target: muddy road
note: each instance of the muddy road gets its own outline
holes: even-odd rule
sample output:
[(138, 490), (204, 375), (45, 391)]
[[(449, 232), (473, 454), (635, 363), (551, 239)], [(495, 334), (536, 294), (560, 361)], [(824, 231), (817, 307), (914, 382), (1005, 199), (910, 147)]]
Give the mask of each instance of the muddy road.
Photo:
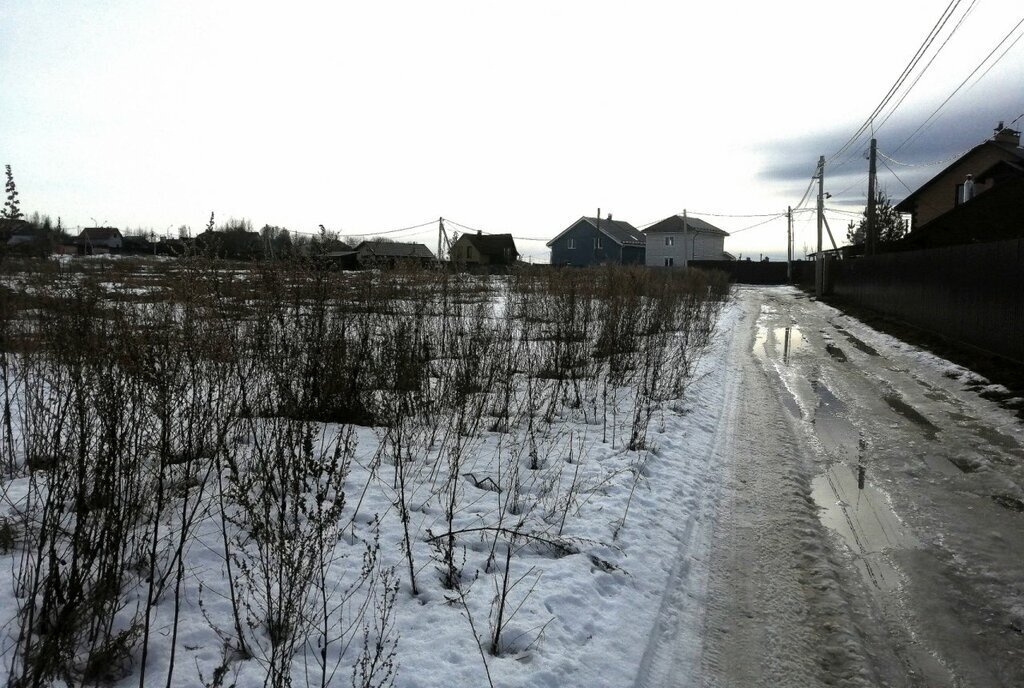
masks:
[(1024, 426), (1013, 414), (977, 394), (986, 381), (881, 334), (793, 289), (740, 287), (736, 295), (744, 315), (733, 337), (733, 358), (740, 391), (722, 465), (724, 474), (713, 500), (707, 580), (690, 593), (704, 602), (704, 627), (698, 667), (676, 666), (671, 674), (676, 685), (733, 686), (1024, 686)]

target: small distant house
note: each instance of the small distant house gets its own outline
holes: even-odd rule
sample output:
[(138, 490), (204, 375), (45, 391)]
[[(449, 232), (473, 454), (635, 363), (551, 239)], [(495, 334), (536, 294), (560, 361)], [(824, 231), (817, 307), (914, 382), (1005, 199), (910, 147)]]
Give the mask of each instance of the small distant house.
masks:
[(155, 253), (154, 245), (147, 237), (140, 235), (127, 235), (123, 237), (121, 249), (123, 253), (138, 255), (149, 255)]
[(0, 230), (6, 244), (10, 246), (33, 243), (39, 241), (43, 238), (43, 231), (25, 220), (19, 219), (10, 219), (4, 218), (0, 220)]
[(519, 256), (512, 234), (483, 235), (479, 230), (476, 234), (463, 234), (453, 244), (450, 251), (450, 260), (454, 263), (467, 266), (507, 266), (515, 263)]
[(366, 268), (388, 268), (403, 264), (416, 264), (425, 265), (437, 259), (434, 255), (424, 244), (373, 240), (362, 241), (354, 250), (358, 266)]
[(259, 233), (253, 231), (237, 230), (224, 231), (216, 230), (207, 230), (196, 236), (194, 243), (196, 250), (207, 256), (239, 260), (249, 260), (262, 257), (264, 253), (264, 242)]
[(1024, 150), (1020, 146), (1020, 132), (1006, 127), (1000, 121), (992, 138), (974, 147), (921, 186), (894, 207), (898, 212), (912, 214), (912, 232), (923, 230), (932, 222), (961, 205), (969, 204), (998, 187), (1002, 182), (1016, 177), (1015, 171), (1024, 165)]
[(586, 266), (607, 263), (644, 265), (645, 259), (645, 235), (627, 222), (613, 220), (610, 213), (607, 218), (582, 217), (546, 244), (551, 249), (551, 265)]
[(118, 228), (111, 227), (89, 227), (83, 229), (75, 241), (81, 253), (89, 254), (98, 253), (105, 253), (115, 250), (120, 250), (123, 243), (123, 238)]
[(22, 219), (16, 219), (0, 217), (0, 238), (4, 243), (8, 243), (16, 231), (32, 226), (28, 222)]
[(728, 236), (727, 232), (697, 217), (684, 217), (680, 215), (674, 215), (652, 225), (643, 231), (646, 236), (646, 266), (675, 267), (682, 266), (687, 260), (728, 260), (732, 257), (724, 249), (724, 239)]

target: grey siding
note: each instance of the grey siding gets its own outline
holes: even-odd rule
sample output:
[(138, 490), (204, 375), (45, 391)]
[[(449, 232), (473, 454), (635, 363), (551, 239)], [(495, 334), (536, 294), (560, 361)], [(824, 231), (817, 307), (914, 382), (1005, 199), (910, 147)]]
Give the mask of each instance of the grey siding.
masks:
[[(559, 265), (586, 266), (611, 262), (615, 263), (626, 262), (643, 264), (643, 247), (621, 247), (605, 235), (601, 234), (590, 224), (581, 220), (574, 225), (551, 245), (551, 264)], [(601, 241), (601, 248), (595, 247), (595, 241), (599, 237)], [(569, 248), (569, 241), (575, 242), (575, 248)]]
[[(692, 232), (688, 233), (684, 242), (682, 233), (657, 233), (648, 233), (646, 252), (646, 265), (654, 267), (664, 266), (666, 259), (671, 258), (674, 266), (681, 266), (685, 258), (689, 260), (721, 260), (724, 256), (724, 236), (703, 232)], [(673, 245), (666, 245), (666, 238), (672, 239)]]

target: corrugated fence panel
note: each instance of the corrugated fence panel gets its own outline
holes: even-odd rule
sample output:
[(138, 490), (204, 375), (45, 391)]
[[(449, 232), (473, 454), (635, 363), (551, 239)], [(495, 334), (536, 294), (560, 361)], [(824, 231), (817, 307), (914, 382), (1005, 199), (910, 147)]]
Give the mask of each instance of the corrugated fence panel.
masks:
[(1024, 239), (985, 244), (978, 244), (881, 255), (837, 261), (830, 266), (832, 293), (856, 303), (957, 341), (1024, 362)]

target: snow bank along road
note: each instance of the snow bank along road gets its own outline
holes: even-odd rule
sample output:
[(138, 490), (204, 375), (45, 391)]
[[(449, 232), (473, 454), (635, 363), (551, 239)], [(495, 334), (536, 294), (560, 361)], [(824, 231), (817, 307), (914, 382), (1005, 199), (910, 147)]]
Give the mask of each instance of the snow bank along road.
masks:
[(717, 419), (707, 424), (709, 454), (704, 467), (710, 473), (691, 517), (675, 524), (679, 548), (667, 573), (665, 589), (636, 675), (635, 686), (1024, 686), (1024, 426), (1009, 412), (977, 395), (986, 380), (876, 331), (790, 288), (741, 288), (720, 334), (728, 353), (718, 358)]

